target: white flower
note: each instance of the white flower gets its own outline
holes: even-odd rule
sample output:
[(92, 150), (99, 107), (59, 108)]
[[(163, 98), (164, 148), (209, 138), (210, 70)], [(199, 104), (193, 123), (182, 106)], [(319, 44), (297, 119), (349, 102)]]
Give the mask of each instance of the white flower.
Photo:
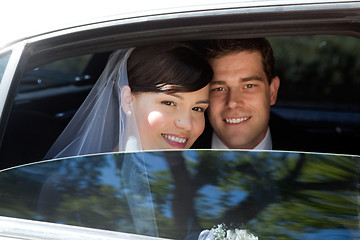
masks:
[(233, 230), (227, 230), (226, 239), (231, 240), (258, 240), (258, 237), (256, 237), (252, 234), (245, 230), (241, 229), (237, 229)]
[(198, 239), (199, 240), (258, 240), (258, 237), (256, 237), (251, 233), (246, 230), (242, 229), (226, 230), (226, 228), (224, 224), (219, 224), (216, 228), (212, 228), (209, 233), (209, 230), (204, 230), (200, 235)]
[(225, 226), (224, 224), (220, 224), (216, 227), (218, 228), (212, 228), (210, 231), (214, 237), (215, 240), (219, 240), (226, 239), (226, 235)]

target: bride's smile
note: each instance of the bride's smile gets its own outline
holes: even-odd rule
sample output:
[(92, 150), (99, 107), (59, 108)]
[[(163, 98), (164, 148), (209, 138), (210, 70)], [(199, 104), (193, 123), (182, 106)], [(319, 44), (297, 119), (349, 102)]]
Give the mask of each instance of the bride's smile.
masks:
[(169, 144), (174, 146), (175, 147), (184, 148), (188, 139), (187, 137), (182, 137), (170, 134), (161, 134)]

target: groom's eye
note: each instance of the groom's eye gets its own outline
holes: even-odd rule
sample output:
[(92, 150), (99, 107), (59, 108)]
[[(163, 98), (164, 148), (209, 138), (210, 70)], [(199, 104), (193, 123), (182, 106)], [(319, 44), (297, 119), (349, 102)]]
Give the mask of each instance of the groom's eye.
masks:
[(170, 101), (163, 101), (160, 103), (171, 106), (176, 106), (176, 104), (174, 102)]
[(224, 91), (226, 89), (223, 87), (219, 87), (211, 89), (211, 93), (212, 92)]
[(247, 84), (243, 87), (246, 88), (244, 89), (251, 88), (255, 87), (255, 84)]

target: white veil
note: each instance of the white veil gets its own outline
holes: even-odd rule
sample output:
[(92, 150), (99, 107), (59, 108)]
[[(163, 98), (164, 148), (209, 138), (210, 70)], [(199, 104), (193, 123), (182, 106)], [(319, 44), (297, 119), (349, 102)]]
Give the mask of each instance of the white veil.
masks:
[(84, 102), (68, 125), (44, 158), (47, 159), (105, 152), (138, 150), (142, 149), (135, 119), (134, 112), (129, 114), (124, 112), (121, 107), (121, 90), (124, 86), (128, 86), (127, 65), (127, 61), (133, 49), (134, 48), (118, 50), (112, 54), (103, 72)]
[[(124, 86), (128, 86), (127, 65), (127, 61), (134, 48), (115, 51), (110, 57), (106, 67), (91, 91), (73, 118), (46, 155), (45, 159), (83, 155), (85, 154), (109, 152), (116, 151), (130, 151), (141, 150), (142, 148), (134, 112), (125, 113), (122, 108), (121, 101), (121, 90)], [(148, 179), (144, 155), (141, 151), (136, 154), (130, 153), (122, 156), (122, 164), (121, 171), (123, 188), (126, 195), (136, 231), (140, 234), (158, 236), (155, 216)]]

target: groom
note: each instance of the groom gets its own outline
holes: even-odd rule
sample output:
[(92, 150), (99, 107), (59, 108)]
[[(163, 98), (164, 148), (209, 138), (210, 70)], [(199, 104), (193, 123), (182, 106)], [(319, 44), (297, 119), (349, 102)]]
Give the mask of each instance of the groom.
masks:
[(248, 149), (269, 150), (273, 149), (284, 150), (289, 150), (289, 143), (296, 148), (292, 150), (300, 150), (292, 144), (296, 141), (296, 129), (288, 128), (290, 125), (285, 123), (282, 119), (274, 115), (270, 117), (270, 107), (276, 103), (280, 80), (275, 74), (274, 69), (274, 60), (273, 51), (268, 41), (264, 38), (259, 38), (255, 39), (235, 39), (213, 40), (206, 41), (201, 43), (204, 50), (204, 54), (212, 67), (214, 72), (214, 76), (211, 82), (210, 93), (210, 105), (207, 111), (208, 117), (205, 131), (194, 144), (192, 148), (237, 149)]

